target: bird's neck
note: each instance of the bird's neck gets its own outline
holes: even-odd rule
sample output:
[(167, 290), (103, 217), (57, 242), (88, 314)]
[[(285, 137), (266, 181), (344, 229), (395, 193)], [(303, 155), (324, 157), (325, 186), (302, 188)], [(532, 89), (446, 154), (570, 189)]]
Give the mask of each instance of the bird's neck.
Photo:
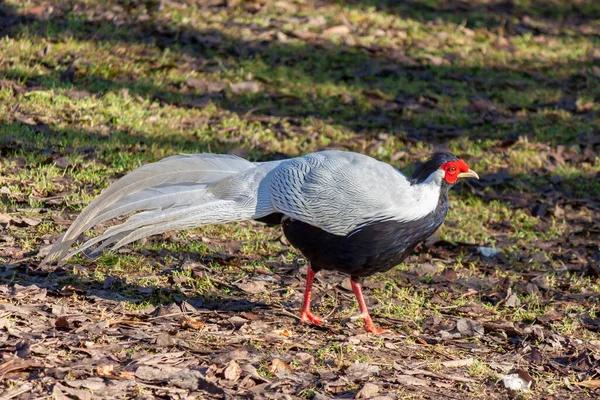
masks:
[(384, 212), (384, 219), (409, 222), (419, 220), (428, 216), (436, 212), (440, 206), (444, 207), (448, 200), (448, 189), (435, 180), (427, 180), (421, 183), (411, 185), (400, 190), (394, 196), (395, 200), (393, 206)]

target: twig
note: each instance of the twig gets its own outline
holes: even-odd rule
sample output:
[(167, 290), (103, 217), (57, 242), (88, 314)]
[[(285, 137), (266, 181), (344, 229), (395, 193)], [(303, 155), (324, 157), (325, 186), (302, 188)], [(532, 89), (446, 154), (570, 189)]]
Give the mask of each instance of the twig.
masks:
[(183, 392), (187, 393), (187, 390), (183, 389), (176, 388), (163, 386), (154, 385), (143, 382), (136, 380), (136, 385), (138, 385), (158, 390), (164, 390), (168, 392), (170, 392), (183, 393)]
[(162, 318), (164, 318), (181, 315), (187, 315), (194, 314), (193, 312), (189, 311), (184, 312), (182, 311), (183, 312), (178, 312), (169, 314), (161, 315), (154, 317), (149, 318), (148, 320), (150, 321)]
[(33, 384), (28, 383), (24, 383), (24, 384), (17, 388), (8, 391), (1, 396), (0, 395), (0, 400), (9, 400), (13, 398), (17, 397), (32, 390), (33, 386)]
[(297, 315), (288, 311), (279, 303), (276, 304), (280, 307), (278, 310), (280, 312), (286, 315), (294, 318), (300, 320), (301, 318)]
[(404, 372), (408, 375), (421, 375), (434, 377), (440, 379), (445, 379), (459, 382), (468, 383), (473, 383), (477, 382), (476, 380), (469, 378), (439, 373), (421, 369), (417, 369), (413, 370), (409, 370)]

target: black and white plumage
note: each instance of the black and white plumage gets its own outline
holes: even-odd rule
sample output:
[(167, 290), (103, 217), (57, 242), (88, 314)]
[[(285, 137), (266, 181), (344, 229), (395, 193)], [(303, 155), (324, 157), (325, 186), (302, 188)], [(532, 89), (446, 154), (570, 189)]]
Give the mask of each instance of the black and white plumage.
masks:
[[(177, 155), (140, 167), (111, 185), (83, 211), (53, 247), (44, 262), (54, 259), (62, 260), (97, 245), (92, 255), (110, 247), (115, 249), (147, 236), (173, 230), (254, 219), (272, 222), (281, 222), (286, 238), (310, 260), (302, 318), (317, 323), (322, 321), (310, 313), (309, 302), (314, 273), (324, 268), (349, 273), (368, 331), (377, 332), (366, 308), (358, 283), (361, 277), (387, 270), (401, 262), (417, 243), (429, 236), (443, 223), (448, 207), (448, 190), (460, 177), (478, 177), (464, 162), (447, 153), (437, 153), (415, 171), (410, 180), (392, 166), (361, 154), (339, 151), (323, 151), (287, 160), (253, 163), (234, 156), (209, 154)], [(70, 248), (84, 231), (104, 221), (131, 213), (135, 213), (120, 225), (113, 226), (97, 237), (86, 242), (75, 251)]]

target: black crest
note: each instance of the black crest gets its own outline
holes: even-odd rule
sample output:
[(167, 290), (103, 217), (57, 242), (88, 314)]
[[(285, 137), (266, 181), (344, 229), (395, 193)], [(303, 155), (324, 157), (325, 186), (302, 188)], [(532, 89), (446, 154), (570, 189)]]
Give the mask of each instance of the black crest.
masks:
[(457, 157), (449, 153), (443, 152), (437, 152), (431, 156), (428, 160), (418, 165), (415, 171), (411, 176), (410, 180), (411, 184), (416, 184), (424, 182), (431, 174), (437, 170), (443, 165), (448, 162), (459, 160)]

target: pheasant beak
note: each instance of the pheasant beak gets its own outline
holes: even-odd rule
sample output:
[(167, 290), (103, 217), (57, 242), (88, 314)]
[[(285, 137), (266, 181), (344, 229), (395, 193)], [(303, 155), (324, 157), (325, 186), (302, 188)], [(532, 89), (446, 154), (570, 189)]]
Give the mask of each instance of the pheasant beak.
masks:
[(474, 178), (479, 179), (479, 175), (474, 171), (470, 169), (466, 172), (458, 173), (457, 178)]

